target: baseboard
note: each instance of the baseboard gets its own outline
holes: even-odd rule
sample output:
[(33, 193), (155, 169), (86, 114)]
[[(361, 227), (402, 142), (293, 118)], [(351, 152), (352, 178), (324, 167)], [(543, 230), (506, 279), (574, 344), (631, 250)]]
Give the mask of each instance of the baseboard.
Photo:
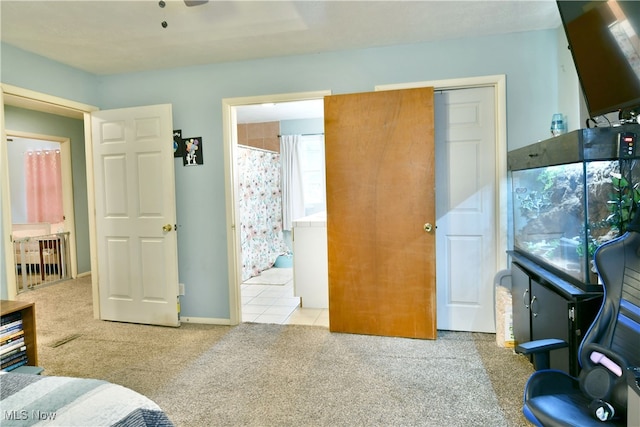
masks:
[(185, 323), (204, 324), (223, 325), (227, 325), (225, 326), (231, 325), (230, 319), (216, 318), (209, 318), (195, 317), (181, 316), (180, 321)]
[(89, 272), (78, 273), (76, 277), (77, 278), (81, 278), (86, 277), (91, 275), (91, 271), (87, 271)]

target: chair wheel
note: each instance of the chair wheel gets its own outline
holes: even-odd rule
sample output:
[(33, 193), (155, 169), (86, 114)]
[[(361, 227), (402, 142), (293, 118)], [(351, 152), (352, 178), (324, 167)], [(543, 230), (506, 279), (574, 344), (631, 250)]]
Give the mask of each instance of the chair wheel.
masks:
[(611, 420), (615, 414), (615, 411), (612, 405), (602, 400), (599, 399), (594, 401), (590, 404), (589, 408), (594, 417), (600, 421), (604, 421), (603, 422)]

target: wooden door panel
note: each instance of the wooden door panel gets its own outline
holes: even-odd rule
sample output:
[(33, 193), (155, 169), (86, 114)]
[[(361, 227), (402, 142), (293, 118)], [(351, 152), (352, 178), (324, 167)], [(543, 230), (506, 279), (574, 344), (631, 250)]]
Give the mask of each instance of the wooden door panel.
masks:
[(331, 331), (420, 338), (436, 338), (435, 273), (435, 235), (424, 232), (423, 225), (427, 222), (435, 223), (434, 164), (433, 87), (405, 90), (330, 96), (325, 98), (325, 124), (330, 327)]

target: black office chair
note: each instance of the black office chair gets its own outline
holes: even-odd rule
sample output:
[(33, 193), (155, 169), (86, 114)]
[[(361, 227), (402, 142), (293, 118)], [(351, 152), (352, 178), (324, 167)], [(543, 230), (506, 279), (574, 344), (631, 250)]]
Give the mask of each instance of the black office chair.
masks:
[[(622, 236), (601, 246), (595, 253), (595, 263), (604, 285), (604, 296), (601, 308), (592, 325), (585, 335), (579, 350), (579, 361), (582, 369), (577, 379), (561, 371), (546, 369), (536, 366), (537, 371), (530, 377), (525, 388), (523, 413), (529, 421), (538, 426), (626, 426), (627, 393), (629, 376), (640, 377), (640, 334), (640, 216), (636, 215), (627, 232)], [(548, 364), (548, 351), (567, 345), (559, 340), (542, 340), (542, 343), (530, 342), (518, 346), (517, 351), (539, 357), (539, 364)]]

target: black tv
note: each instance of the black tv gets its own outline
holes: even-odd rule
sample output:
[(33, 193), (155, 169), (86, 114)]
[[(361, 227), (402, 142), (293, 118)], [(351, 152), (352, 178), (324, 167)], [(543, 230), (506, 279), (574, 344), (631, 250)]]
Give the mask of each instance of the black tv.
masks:
[(617, 111), (621, 117), (628, 112), (640, 113), (640, 1), (632, 0), (610, 0), (608, 1), (557, 1), (559, 10), (590, 116), (594, 117)]

